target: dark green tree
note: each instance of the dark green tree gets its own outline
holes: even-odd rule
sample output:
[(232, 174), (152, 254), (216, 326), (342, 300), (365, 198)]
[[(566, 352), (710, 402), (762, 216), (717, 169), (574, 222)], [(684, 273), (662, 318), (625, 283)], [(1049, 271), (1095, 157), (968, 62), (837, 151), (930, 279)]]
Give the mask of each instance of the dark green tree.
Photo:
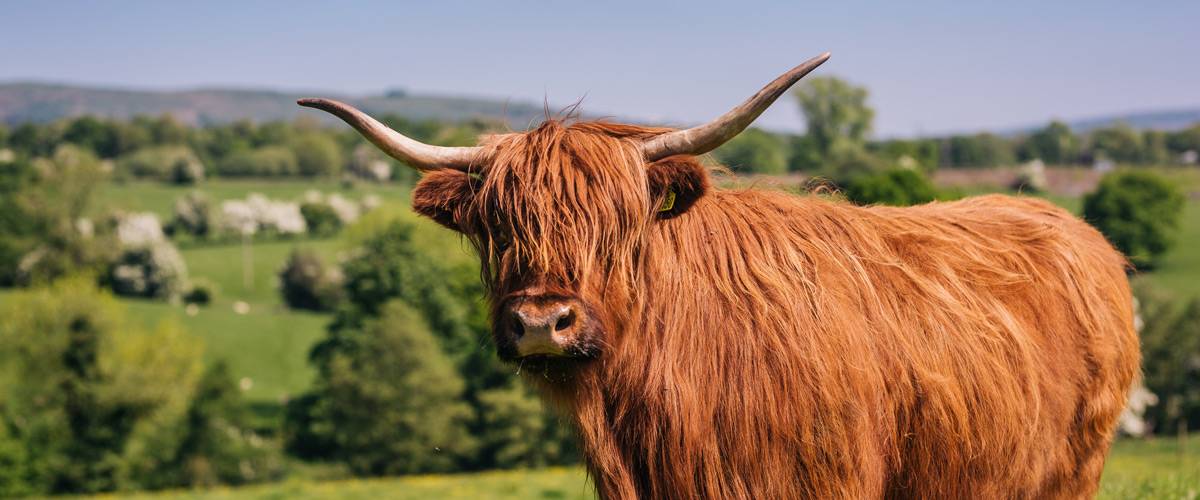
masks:
[(947, 157), (948, 164), (955, 167), (990, 167), (1006, 165), (1013, 163), (1015, 156), (1013, 145), (1003, 138), (989, 133), (982, 133), (970, 136), (954, 136), (949, 139)]
[(1059, 121), (1053, 121), (1045, 127), (1034, 132), (1025, 140), (1020, 149), (1020, 156), (1022, 160), (1040, 159), (1047, 164), (1056, 165), (1073, 163), (1078, 160), (1079, 152), (1079, 140), (1071, 131), (1068, 125)]
[(1134, 287), (1138, 301), (1138, 314), (1143, 323), (1140, 334), (1142, 349), (1143, 385), (1158, 398), (1158, 403), (1147, 408), (1143, 416), (1154, 432), (1172, 434), (1182, 422), (1190, 429), (1200, 428), (1200, 368), (1195, 363), (1200, 357), (1200, 298), (1183, 303), (1174, 300), (1169, 294), (1143, 283)]
[(276, 444), (260, 436), (250, 428), (248, 409), (226, 363), (219, 360), (207, 368), (199, 380), (182, 421), (182, 435), (169, 457), (144, 472), (145, 486), (155, 488), (184, 486), (191, 487), (208, 487), (224, 484), (236, 485), (278, 479), (283, 471), (283, 463)]
[(1095, 130), (1091, 133), (1091, 152), (1094, 157), (1107, 159), (1121, 163), (1139, 163), (1143, 153), (1143, 138), (1139, 133), (1127, 124), (1119, 124), (1114, 126)]
[(40, 494), (110, 491), (138, 484), (132, 472), (155, 461), (150, 457), (160, 448), (154, 445), (171, 443), (176, 408), (186, 401), (199, 370), (199, 343), (168, 324), (151, 334), (129, 325), (120, 306), (85, 280), (76, 279), (45, 288), (11, 294), (0, 305), (0, 395), (0, 427), (5, 428), (7, 447), (20, 446), (17, 469), (26, 471), (20, 485), (0, 484), (0, 490), (26, 489)]
[(113, 123), (100, 120), (91, 116), (82, 116), (69, 122), (63, 134), (63, 140), (89, 150), (100, 158), (113, 158), (120, 153), (117, 129)]
[(340, 350), (330, 356), (314, 391), (321, 399), (312, 413), (326, 435), (320, 439), (333, 445), (333, 457), (345, 462), (354, 472), (364, 475), (384, 475), (457, 470), (473, 454), (476, 443), (467, 430), (473, 411), (462, 399), (464, 383), (419, 314), (401, 301), (393, 301), (380, 306), (380, 317), (365, 322), (353, 349)]
[(1177, 156), (1189, 151), (1200, 153), (1200, 122), (1188, 128), (1167, 134), (1167, 146), (1170, 153)]
[(329, 311), (336, 307), (342, 296), (342, 284), (335, 274), (329, 270), (319, 256), (313, 251), (302, 249), (294, 249), (279, 273), (280, 290), (284, 301), (290, 308), (318, 311)]
[(828, 76), (805, 79), (794, 92), (806, 121), (806, 144), (814, 149), (819, 157), (826, 158), (840, 149), (861, 149), (872, 128), (874, 111), (867, 103), (868, 91), (839, 78)]
[(333, 208), (328, 203), (319, 202), (305, 202), (301, 204), (300, 210), (303, 217), (309, 234), (317, 236), (330, 236), (336, 234), (341, 228), (343, 224), (341, 219)]
[(1119, 249), (1137, 265), (1143, 267), (1152, 266), (1160, 256), (1174, 245), (1185, 200), (1177, 188), (1167, 180), (1156, 174), (1146, 171), (1118, 171), (1106, 175), (1101, 181), (1096, 191), (1085, 196), (1083, 202), (1083, 214), (1085, 219), (1096, 227)]

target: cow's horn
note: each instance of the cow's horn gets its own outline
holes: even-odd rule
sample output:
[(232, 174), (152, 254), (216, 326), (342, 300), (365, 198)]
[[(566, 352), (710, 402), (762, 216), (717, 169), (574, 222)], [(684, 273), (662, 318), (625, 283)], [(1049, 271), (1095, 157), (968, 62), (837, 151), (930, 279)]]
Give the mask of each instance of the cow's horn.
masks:
[(648, 140), (641, 145), (642, 156), (648, 161), (653, 161), (677, 154), (699, 155), (712, 151), (744, 130), (762, 113), (790, 87), (829, 58), (831, 53), (826, 52), (809, 60), (778, 77), (742, 104), (714, 120), (692, 128), (666, 133)]
[(481, 149), (480, 147), (445, 147), (426, 144), (402, 135), (354, 107), (335, 100), (314, 98), (297, 100), (298, 105), (319, 109), (335, 115), (353, 127), (374, 144), (390, 156), (407, 164), (421, 171), (428, 171), (446, 168), (465, 171), (474, 165)]

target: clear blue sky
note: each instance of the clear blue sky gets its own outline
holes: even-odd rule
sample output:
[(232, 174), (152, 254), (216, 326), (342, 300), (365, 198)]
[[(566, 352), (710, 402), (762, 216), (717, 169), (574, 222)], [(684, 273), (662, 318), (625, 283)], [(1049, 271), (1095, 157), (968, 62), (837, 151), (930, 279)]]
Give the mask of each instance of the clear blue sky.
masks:
[[(699, 0), (688, 2), (517, 2), (513, 1), (333, 2), (7, 2), (0, 7), (0, 81), (23, 79), (171, 89), (214, 86), (320, 89), (351, 93), (373, 93), (396, 86), (423, 93), (479, 95), (565, 104), (585, 96), (584, 111), (686, 124), (719, 114), (792, 65), (828, 49), (834, 56), (819, 72), (838, 75), (869, 88), (876, 112), (877, 137), (1020, 126), (1059, 117), (1071, 119), (1115, 112), (1200, 106), (1200, 1), (1156, 2), (947, 1), (943, 2), (744, 2)], [(780, 102), (760, 122), (770, 128), (800, 129), (803, 124), (792, 102)]]

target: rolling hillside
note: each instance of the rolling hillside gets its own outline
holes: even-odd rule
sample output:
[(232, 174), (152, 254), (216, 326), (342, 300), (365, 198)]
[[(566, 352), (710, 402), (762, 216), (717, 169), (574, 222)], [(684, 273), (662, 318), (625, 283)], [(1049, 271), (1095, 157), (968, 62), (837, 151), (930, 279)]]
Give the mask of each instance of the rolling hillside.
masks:
[(504, 119), (515, 128), (521, 128), (534, 119), (544, 116), (543, 105), (524, 102), (507, 102), (498, 99), (420, 95), (393, 92), (383, 96), (354, 97), (319, 91), (297, 93), (266, 90), (204, 89), (177, 91), (158, 91), (119, 89), (26, 82), (0, 83), (0, 123), (45, 122), (73, 116), (90, 115), (123, 119), (138, 115), (154, 115), (171, 114), (181, 121), (193, 125), (229, 122), (244, 119), (257, 121), (288, 120), (301, 116), (332, 121), (333, 117), (301, 108), (295, 104), (296, 98), (316, 96), (338, 98), (377, 115), (395, 114), (412, 119), (431, 119), (458, 121), (474, 118)]

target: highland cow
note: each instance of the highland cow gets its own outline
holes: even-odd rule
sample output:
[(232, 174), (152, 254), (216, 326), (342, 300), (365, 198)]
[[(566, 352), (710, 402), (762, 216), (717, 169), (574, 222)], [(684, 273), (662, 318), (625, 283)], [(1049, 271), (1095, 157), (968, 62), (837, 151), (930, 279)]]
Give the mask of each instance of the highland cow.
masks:
[(426, 145), (402, 136), (348, 105), (319, 98), (300, 102), (338, 115), (391, 155), (426, 173), (413, 192), (414, 209), (471, 240), (481, 257), (493, 315), (497, 354), (513, 363), (576, 423), (590, 473), (604, 498), (1076, 498), (1094, 495), (1120, 411), (1140, 363), (1124, 259), (1098, 232), (1061, 209), (1038, 199), (991, 196), (905, 208), (859, 207), (827, 198), (765, 190), (717, 188), (698, 158), (743, 130), (791, 85), (827, 59), (827, 53), (786, 73), (740, 106), (710, 123), (684, 130), (550, 119), (530, 131), (486, 137), (477, 148), (449, 148)]

